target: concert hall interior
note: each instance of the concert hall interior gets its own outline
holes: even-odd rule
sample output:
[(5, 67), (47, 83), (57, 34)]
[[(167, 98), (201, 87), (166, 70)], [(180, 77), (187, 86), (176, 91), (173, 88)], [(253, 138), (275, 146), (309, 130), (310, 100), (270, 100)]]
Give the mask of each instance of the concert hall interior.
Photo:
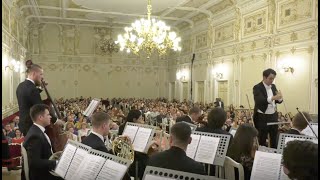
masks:
[[(36, 180), (41, 179), (99, 179), (170, 179), (185, 178), (253, 180), (266, 179), (318, 179), (318, 0), (86, 0), (2, 0), (2, 178), (7, 180), (16, 179)], [(82, 151), (82, 163), (74, 161)], [(100, 165), (92, 169), (93, 164)], [(95, 175), (89, 178), (90, 173)]]

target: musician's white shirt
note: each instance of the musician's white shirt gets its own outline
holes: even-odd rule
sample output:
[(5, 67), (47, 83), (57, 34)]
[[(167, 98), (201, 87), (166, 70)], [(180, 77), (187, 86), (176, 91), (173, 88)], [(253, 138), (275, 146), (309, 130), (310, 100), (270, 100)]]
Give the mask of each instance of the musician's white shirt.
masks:
[(36, 83), (31, 79), (27, 78), (26, 79), (30, 81), (34, 84)]
[(35, 125), (40, 128), (40, 129), (44, 134), (47, 140), (51, 147), (51, 150), (53, 153), (52, 148), (52, 147), (50, 139), (46, 133), (44, 132), (45, 130), (46, 129), (42, 126), (36, 123), (32, 123)]

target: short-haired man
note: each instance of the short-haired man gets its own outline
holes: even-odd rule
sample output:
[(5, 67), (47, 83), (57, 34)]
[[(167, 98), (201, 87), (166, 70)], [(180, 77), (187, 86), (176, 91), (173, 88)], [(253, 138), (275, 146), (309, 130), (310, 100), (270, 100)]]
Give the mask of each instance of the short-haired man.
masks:
[(83, 139), (82, 143), (91, 147), (94, 149), (108, 153), (110, 153), (110, 152), (106, 147), (104, 142), (105, 142), (104, 136), (105, 138), (109, 133), (110, 126), (109, 128), (110, 121), (110, 117), (107, 113), (103, 112), (97, 112), (93, 114), (91, 118), (92, 127), (92, 131), (91, 132), (88, 136)]
[[(27, 77), (25, 81), (21, 82), (18, 86), (16, 90), (16, 94), (18, 102), (19, 108), (19, 117), (20, 115), (19, 127), (24, 136), (25, 135), (26, 135), (29, 129), (32, 125), (33, 123), (30, 116), (30, 109), (33, 105), (38, 104), (43, 104), (40, 94), (41, 90), (36, 87), (42, 86), (41, 85), (41, 81), (43, 77), (43, 71), (42, 67), (36, 64), (32, 64), (29, 68), (28, 66), (27, 75)], [(52, 118), (53, 123), (56, 123), (63, 124), (62, 120), (57, 121), (56, 117)]]
[(49, 138), (44, 132), (46, 126), (50, 125), (51, 117), (49, 113), (49, 107), (44, 104), (37, 104), (31, 107), (30, 116), (33, 122), (33, 123), (25, 137), (25, 140), (23, 144), (27, 152), (29, 165), (29, 176), (31, 180), (56, 179), (62, 179), (55, 176), (51, 175), (49, 171), (54, 169), (57, 163), (55, 160), (49, 160), (50, 156), (52, 155), (52, 151), (51, 142)]
[(171, 127), (170, 142), (170, 149), (156, 154), (151, 156), (147, 164), (148, 166), (152, 166), (180, 171), (192, 173), (205, 175), (206, 173), (203, 166), (186, 155), (186, 151), (188, 144), (190, 144), (192, 140), (191, 135), (191, 129), (189, 125), (180, 121)]
[(278, 90), (273, 82), (276, 76), (276, 71), (270, 68), (263, 71), (263, 79), (260, 83), (256, 84), (253, 88), (254, 102), (255, 102), (253, 119), (255, 127), (258, 130), (259, 134), (258, 133), (259, 144), (266, 147), (266, 141), (268, 133), (270, 134), (270, 140), (271, 148), (276, 148), (277, 144), (277, 139), (278, 127), (274, 125), (267, 126), (267, 123), (272, 122), (278, 122), (278, 118), (276, 104), (282, 103), (282, 93)]
[(189, 111), (189, 115), (183, 116), (178, 117), (176, 120), (176, 122), (181, 122), (183, 121), (189, 123), (194, 124), (195, 121), (196, 123), (201, 115), (201, 109), (198, 107), (192, 107)]
[(295, 140), (287, 143), (286, 147), (283, 150), (283, 169), (285, 174), (289, 176), (290, 179), (303, 180), (317, 180), (318, 178), (318, 144), (312, 143), (314, 142), (306, 141)]
[(308, 124), (304, 118), (303, 116), (304, 115), (309, 122), (311, 121), (311, 119), (310, 114), (306, 112), (301, 112), (304, 114), (302, 115), (302, 114), (298, 112), (294, 117), (292, 121), (292, 128), (284, 133), (291, 134), (302, 135), (301, 131), (305, 129), (308, 125)]

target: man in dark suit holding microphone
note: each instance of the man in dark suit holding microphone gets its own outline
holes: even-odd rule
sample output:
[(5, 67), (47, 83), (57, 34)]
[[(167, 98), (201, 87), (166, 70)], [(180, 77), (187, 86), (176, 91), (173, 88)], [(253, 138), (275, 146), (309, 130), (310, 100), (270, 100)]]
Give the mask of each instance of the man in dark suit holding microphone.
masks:
[(267, 123), (272, 122), (277, 122), (277, 112), (276, 103), (282, 103), (282, 93), (276, 89), (276, 85), (272, 84), (276, 76), (276, 72), (270, 68), (263, 71), (263, 81), (257, 84), (253, 88), (253, 92), (255, 104), (254, 109), (254, 114), (253, 118), (255, 127), (259, 132), (259, 144), (265, 146), (266, 146), (266, 141), (268, 133), (270, 134), (270, 140), (271, 148), (276, 148), (277, 144), (277, 140), (278, 126), (273, 125), (267, 126)]

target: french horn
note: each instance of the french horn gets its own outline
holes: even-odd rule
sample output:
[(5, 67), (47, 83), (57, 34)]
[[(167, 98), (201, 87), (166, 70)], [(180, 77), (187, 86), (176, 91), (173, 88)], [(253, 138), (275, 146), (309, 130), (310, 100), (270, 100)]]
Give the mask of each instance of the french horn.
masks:
[(115, 155), (122, 158), (130, 160), (132, 163), (134, 160), (134, 151), (133, 146), (131, 141), (128, 137), (124, 136), (119, 136), (114, 139), (111, 144), (112, 150), (114, 154)]

